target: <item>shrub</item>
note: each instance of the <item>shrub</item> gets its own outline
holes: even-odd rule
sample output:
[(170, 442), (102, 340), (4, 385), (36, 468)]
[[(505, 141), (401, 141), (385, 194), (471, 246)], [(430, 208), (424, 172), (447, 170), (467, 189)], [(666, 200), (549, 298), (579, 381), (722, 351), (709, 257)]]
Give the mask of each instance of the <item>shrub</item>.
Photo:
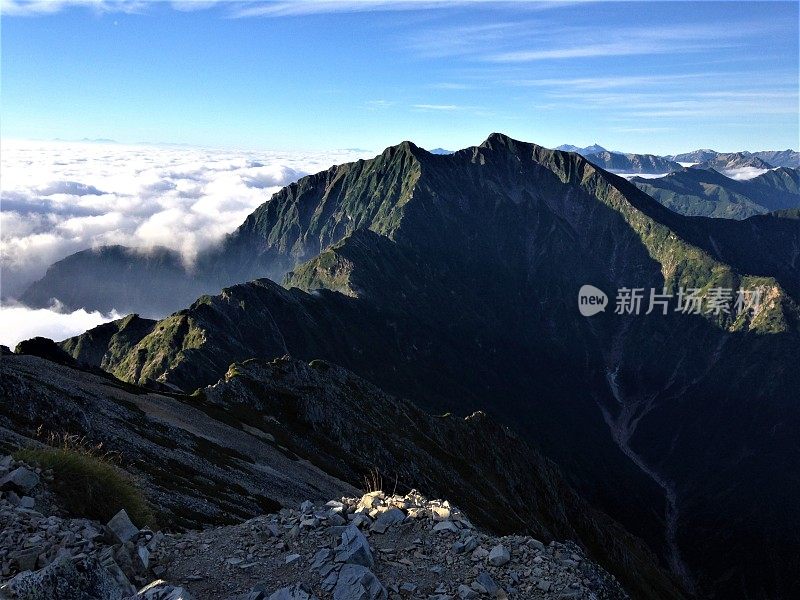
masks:
[(153, 514), (142, 491), (138, 488), (129, 474), (114, 464), (112, 455), (102, 451), (100, 446), (89, 447), (83, 438), (75, 436), (49, 436), (50, 447), (22, 449), (14, 454), (17, 459), (38, 466), (44, 470), (51, 469), (53, 473), (51, 488), (60, 505), (70, 516), (94, 519), (105, 523), (120, 510), (124, 508), (133, 522), (139, 527), (155, 525)]

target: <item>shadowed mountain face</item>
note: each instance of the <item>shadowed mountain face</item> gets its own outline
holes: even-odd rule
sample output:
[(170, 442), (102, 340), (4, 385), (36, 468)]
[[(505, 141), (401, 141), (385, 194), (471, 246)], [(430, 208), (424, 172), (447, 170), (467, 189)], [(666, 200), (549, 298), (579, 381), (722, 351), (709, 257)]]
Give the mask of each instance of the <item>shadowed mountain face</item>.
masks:
[(591, 507), (566, 483), (558, 468), (509, 431), (480, 412), (465, 417), (431, 416), (408, 401), (393, 397), (336, 365), (318, 360), (309, 364), (286, 357), (270, 361), (251, 360), (231, 365), (223, 378), (192, 396), (154, 393), (99, 373), (93, 373), (28, 355), (5, 355), (0, 366), (0, 447), (30, 444), (42, 422), (52, 423), (118, 454), (121, 463), (143, 483), (164, 527), (194, 527), (233, 522), (282, 507), (292, 507), (309, 498), (355, 496), (366, 475), (377, 470), (386, 486), (404, 494), (411, 488), (456, 498), (475, 524), (497, 534), (525, 532), (542, 540), (574, 540), (605, 564), (636, 598), (679, 599), (685, 596), (658, 565), (657, 556), (610, 518)]
[(800, 207), (800, 169), (779, 168), (745, 181), (731, 179), (712, 169), (684, 169), (656, 179), (632, 178), (631, 182), (665, 206), (676, 212), (690, 216), (703, 216), (736, 219), (744, 219), (754, 215), (781, 210)]
[[(795, 357), (800, 355), (800, 221), (791, 212), (736, 221), (685, 217), (668, 210), (625, 180), (605, 172), (575, 154), (549, 150), (494, 134), (480, 146), (437, 157), (405, 142), (374, 159), (336, 167), (289, 186), (252, 214), (218, 251), (201, 262), (204, 276), (241, 280), (286, 272), (285, 288), (265, 279), (230, 287), (160, 321), (107, 326), (62, 344), (78, 359), (101, 365), (127, 382), (156, 382), (189, 391), (220, 379), (233, 361), (281, 356), (330, 359), (385, 389), (438, 412), (487, 410), (557, 462), (582, 493), (651, 544), (681, 578), (718, 597), (790, 598), (797, 590), (800, 521), (793, 507), (800, 485), (785, 475), (800, 470), (796, 433), (800, 420), (796, 392), (800, 387)], [(707, 298), (710, 288), (764, 288), (764, 302), (755, 314), (721, 315), (614, 315), (610, 310), (587, 319), (577, 313), (577, 290), (588, 282), (611, 293), (616, 288), (699, 289)]]
[(187, 270), (178, 252), (162, 247), (143, 252), (117, 245), (82, 251), (71, 255), (52, 265), (42, 279), (30, 285), (21, 298), (22, 302), (31, 307), (47, 307), (57, 300), (69, 309), (84, 308), (106, 312), (116, 310), (121, 313), (138, 312), (150, 316), (161, 316), (177, 309), (203, 293), (217, 289), (217, 282), (205, 280), (202, 274)]

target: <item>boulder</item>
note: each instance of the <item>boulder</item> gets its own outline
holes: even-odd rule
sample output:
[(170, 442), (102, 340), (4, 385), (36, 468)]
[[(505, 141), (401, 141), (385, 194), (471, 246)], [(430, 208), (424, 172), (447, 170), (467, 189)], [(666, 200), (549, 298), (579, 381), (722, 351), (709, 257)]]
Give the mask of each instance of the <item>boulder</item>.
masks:
[(458, 528), (453, 521), (448, 520), (444, 521), (437, 522), (433, 527), (433, 531), (448, 531), (458, 533), (459, 529)]
[(132, 539), (139, 531), (131, 521), (124, 509), (121, 509), (107, 524), (108, 528), (112, 531), (114, 535), (120, 543), (124, 543)]
[(25, 494), (39, 483), (39, 476), (34, 472), (23, 466), (13, 470), (0, 479), (0, 490), (5, 491), (14, 491), (20, 493)]
[(358, 528), (351, 524), (341, 533), (341, 542), (336, 549), (335, 561), (344, 563), (360, 565), (371, 568), (374, 566), (374, 559), (367, 540)]
[(80, 570), (69, 556), (62, 556), (46, 567), (37, 571), (25, 571), (15, 576), (0, 589), (0, 597), (58, 600), (118, 600), (130, 591), (120, 587), (99, 562), (91, 558), (81, 561)]
[(488, 563), (493, 566), (502, 566), (508, 563), (511, 559), (509, 551), (501, 544), (498, 544), (489, 552)]
[(394, 525), (401, 523), (405, 520), (405, 513), (401, 510), (397, 508), (392, 508), (379, 515), (371, 526), (370, 531), (374, 531), (381, 534)]
[(298, 583), (293, 586), (281, 588), (272, 593), (267, 600), (318, 600), (303, 584)]
[(339, 574), (333, 595), (333, 600), (386, 600), (387, 596), (386, 590), (380, 582), (371, 571), (362, 565), (350, 564), (346, 564), (342, 568)]

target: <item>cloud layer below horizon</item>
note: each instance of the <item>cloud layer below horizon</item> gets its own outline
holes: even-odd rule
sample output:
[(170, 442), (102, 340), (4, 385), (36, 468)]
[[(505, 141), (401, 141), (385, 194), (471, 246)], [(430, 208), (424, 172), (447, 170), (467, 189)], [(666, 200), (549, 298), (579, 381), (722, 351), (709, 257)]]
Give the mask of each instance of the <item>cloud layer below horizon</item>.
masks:
[(2, 210), (0, 214), (0, 262), (3, 305), (0, 309), (0, 343), (13, 348), (20, 341), (37, 335), (60, 340), (121, 316), (115, 312), (104, 314), (82, 310), (66, 313), (58, 304), (46, 309), (31, 309), (14, 301), (31, 282), (41, 277), (49, 265), (77, 251), (108, 244), (120, 244), (143, 249), (159, 245), (180, 251), (188, 264), (201, 251), (235, 229), (257, 206), (269, 200), (273, 193), (304, 175), (321, 171), (333, 165), (373, 155), (369, 152), (352, 150), (320, 152), (251, 152), (168, 146), (134, 146), (109, 143), (2, 141)]
[(268, 200), (274, 192), (305, 175), (323, 170), (332, 165), (371, 155), (353, 150), (305, 153), (228, 151), (166, 146), (132, 146), (107, 143), (29, 142), (3, 142), (2, 163), (2, 212), (0, 216), (0, 266), (3, 272), (2, 297), (16, 298), (31, 282), (41, 277), (49, 265), (76, 251), (107, 244), (120, 244), (143, 249), (161, 245), (180, 251), (189, 264), (198, 251), (220, 240), (225, 234), (234, 230), (254, 208)]
[(97, 311), (88, 311), (81, 309), (70, 312), (65, 311), (57, 303), (48, 308), (32, 309), (20, 304), (12, 303), (4, 305), (0, 311), (0, 344), (5, 345), (13, 350), (19, 342), (37, 336), (42, 336), (58, 341), (77, 335), (101, 324), (119, 318), (123, 316), (113, 311), (108, 314), (103, 314)]

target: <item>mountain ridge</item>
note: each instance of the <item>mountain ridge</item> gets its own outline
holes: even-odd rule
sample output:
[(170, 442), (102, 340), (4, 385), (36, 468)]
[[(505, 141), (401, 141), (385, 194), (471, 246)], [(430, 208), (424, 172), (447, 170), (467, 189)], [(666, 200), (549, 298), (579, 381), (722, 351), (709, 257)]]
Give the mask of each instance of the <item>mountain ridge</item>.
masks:
[[(283, 263), (341, 237), (287, 275), (287, 289), (264, 279), (231, 287), (165, 319), (105, 365), (121, 378), (191, 389), (220, 377), (231, 362), (282, 355), (333, 360), (379, 386), (437, 412), (488, 410), (566, 468), (570, 481), (664, 556), (685, 552), (702, 588), (728, 593), (770, 594), (770, 583), (758, 578), (761, 565), (737, 559), (741, 546), (722, 542), (708, 516), (711, 504), (718, 523), (732, 523), (758, 496), (739, 472), (740, 443), (764, 449), (756, 455), (760, 489), (769, 489), (780, 504), (793, 492), (767, 457), (783, 451), (788, 465), (796, 460), (785, 429), (766, 439), (757, 432), (770, 425), (771, 414), (786, 412), (789, 423), (798, 420), (789, 393), (800, 384), (785, 360), (798, 352), (798, 261), (785, 261), (787, 248), (800, 248), (798, 222), (769, 214), (742, 221), (684, 217), (668, 210), (621, 177), (606, 172), (578, 156), (492, 134), (483, 144), (445, 156), (433, 156), (409, 143), (387, 150), (377, 159), (316, 176), (325, 187), (299, 183), (271, 208), (265, 206), (248, 230), (266, 254), (283, 251)], [(623, 286), (664, 289), (763, 286), (767, 291), (764, 306), (754, 315), (669, 315), (638, 318), (607, 314), (583, 321), (572, 308), (578, 287), (587, 281), (607, 290)], [(786, 549), (793, 543), (789, 533), (780, 533), (776, 511), (761, 514), (765, 539), (741, 530), (741, 540)], [(715, 472), (741, 487), (737, 500), (719, 495)], [(751, 415), (744, 390), (758, 390), (764, 411)], [(718, 579), (732, 564), (743, 573), (740, 581)], [(748, 419), (721, 420), (720, 411), (748, 414)], [(653, 508), (671, 497), (667, 513)], [(789, 575), (781, 575), (779, 586), (794, 585)], [(791, 564), (780, 564), (780, 573), (791, 573)], [(708, 532), (705, 538), (694, 537), (694, 529)], [(598, 474), (615, 473), (613, 483)], [(578, 457), (572, 448), (587, 448)]]

